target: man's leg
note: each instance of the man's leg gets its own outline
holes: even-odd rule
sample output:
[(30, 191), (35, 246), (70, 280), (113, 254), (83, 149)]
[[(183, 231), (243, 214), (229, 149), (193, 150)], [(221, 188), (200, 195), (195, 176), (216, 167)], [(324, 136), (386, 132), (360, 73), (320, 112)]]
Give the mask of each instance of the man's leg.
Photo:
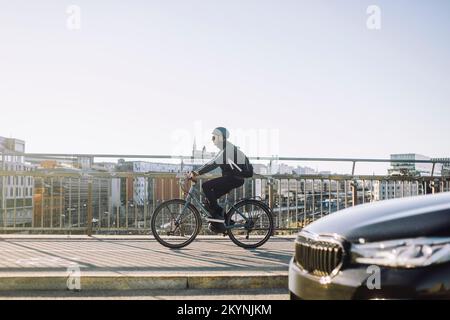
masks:
[(203, 184), (203, 190), (209, 202), (211, 209), (215, 212), (219, 212), (223, 209), (217, 204), (217, 199), (221, 197), (229, 192), (233, 189), (242, 186), (244, 183), (244, 179), (239, 177), (229, 176), (217, 178), (208, 181)]
[(205, 195), (208, 200), (210, 209), (211, 209), (212, 213), (220, 211), (220, 207), (217, 202), (218, 196), (217, 198), (215, 190), (218, 189), (223, 182), (223, 177), (219, 177), (221, 178), (210, 179), (212, 180), (207, 181), (202, 184), (202, 188)]
[(202, 185), (203, 191), (209, 202), (211, 208), (215, 210), (221, 209), (216, 200), (229, 192), (233, 189), (242, 186), (244, 183), (244, 179), (239, 177), (229, 176), (224, 176), (207, 181)]
[(215, 195), (216, 199), (217, 199), (228, 193), (232, 190), (241, 186), (244, 184), (244, 178), (232, 176), (225, 176), (216, 187), (214, 190)]
[[(209, 210), (213, 218), (223, 220), (224, 218), (222, 213), (222, 209), (217, 202), (217, 198), (215, 190), (223, 183), (223, 177), (219, 177), (221, 178), (212, 179), (203, 183), (202, 188), (205, 195), (208, 200), (209, 206), (208, 210)], [(209, 222), (209, 230), (215, 233), (222, 233), (226, 231), (225, 227), (223, 222)]]
[[(234, 189), (242, 186), (245, 182), (244, 178), (231, 176), (227, 176), (226, 183), (223, 184), (223, 188), (218, 188), (220, 189), (216, 190), (216, 194), (217, 198), (219, 198), (228, 193)], [(231, 220), (231, 224), (235, 224), (233, 220)], [(223, 211), (222, 214), (223, 216)]]
[[(226, 194), (233, 189), (242, 186), (245, 180), (242, 178), (230, 176), (226, 176), (207, 181), (203, 185), (203, 190), (210, 204), (210, 206), (213, 211), (213, 218), (223, 219), (223, 209), (217, 204), (217, 199)], [(221, 232), (225, 232), (225, 228), (223, 223), (212, 223), (214, 228), (212, 231), (220, 233)]]

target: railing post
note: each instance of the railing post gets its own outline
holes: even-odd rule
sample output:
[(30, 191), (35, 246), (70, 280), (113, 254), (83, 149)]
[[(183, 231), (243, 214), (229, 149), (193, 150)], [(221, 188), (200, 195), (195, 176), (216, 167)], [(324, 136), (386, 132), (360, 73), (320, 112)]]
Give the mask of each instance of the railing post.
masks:
[(357, 181), (355, 180), (351, 182), (352, 196), (352, 206), (356, 206), (358, 203), (357, 185)]
[[(2, 178), (2, 191), (1, 189), (2, 195), (1, 202), (2, 220), (2, 227), (5, 228), (6, 226), (6, 194), (7, 190), (6, 189), (6, 185), (7, 177), (3, 175), (2, 174), (1, 180)], [(2, 171), (5, 171), (6, 166), (5, 165), (5, 156), (3, 152), (2, 155)]]
[(89, 179), (88, 182), (88, 194), (87, 213), (87, 234), (88, 236), (92, 236), (92, 222), (93, 218), (92, 207), (92, 183), (93, 183), (92, 179)]
[(268, 180), (269, 192), (269, 206), (272, 210), (274, 207), (274, 196), (273, 187), (273, 183), (272, 179), (269, 178)]
[(432, 180), (430, 182), (431, 193), (434, 194), (435, 194), (436, 184), (435, 186), (435, 182), (436, 181)]

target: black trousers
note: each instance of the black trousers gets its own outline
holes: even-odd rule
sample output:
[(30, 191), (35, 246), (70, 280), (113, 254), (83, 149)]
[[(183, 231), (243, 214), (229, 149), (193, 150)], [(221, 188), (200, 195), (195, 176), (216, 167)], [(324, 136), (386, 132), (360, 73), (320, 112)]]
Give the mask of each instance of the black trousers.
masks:
[(212, 179), (203, 183), (202, 188), (205, 195), (209, 202), (210, 207), (216, 212), (220, 212), (221, 209), (216, 200), (229, 192), (233, 189), (240, 187), (244, 184), (244, 178), (235, 176), (224, 176), (218, 178)]

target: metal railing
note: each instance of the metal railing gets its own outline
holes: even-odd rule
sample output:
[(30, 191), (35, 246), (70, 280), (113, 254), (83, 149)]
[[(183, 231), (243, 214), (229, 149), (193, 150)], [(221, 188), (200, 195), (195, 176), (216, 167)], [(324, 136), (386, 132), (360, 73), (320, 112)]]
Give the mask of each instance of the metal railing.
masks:
[[(176, 173), (150, 173), (102, 171), (87, 169), (36, 169), (29, 171), (7, 169), (5, 154), (3, 154), (0, 170), (0, 231), (5, 233), (12, 232), (63, 233), (135, 233), (150, 234), (150, 218), (157, 205), (166, 200), (183, 197), (183, 192), (178, 184)], [(239, 188), (232, 191), (226, 198), (233, 201), (247, 197), (260, 197), (270, 205), (274, 214), (277, 231), (295, 231), (324, 216), (347, 207), (380, 200), (425, 194), (450, 191), (450, 177), (438, 176), (417, 177), (409, 176), (365, 175), (354, 175), (355, 164), (359, 162), (401, 162), (392, 160), (372, 159), (350, 159), (266, 157), (253, 160), (308, 161), (349, 161), (353, 163), (351, 175), (256, 175)], [(8, 156), (24, 157), (23, 162), (45, 159), (75, 161), (83, 157), (94, 160), (96, 158), (167, 159), (167, 156), (121, 155), (79, 155), (7, 153)], [(411, 161), (406, 162), (436, 163), (427, 160)], [(180, 157), (177, 159), (191, 159), (191, 157)], [(199, 179), (200, 188), (204, 179)]]

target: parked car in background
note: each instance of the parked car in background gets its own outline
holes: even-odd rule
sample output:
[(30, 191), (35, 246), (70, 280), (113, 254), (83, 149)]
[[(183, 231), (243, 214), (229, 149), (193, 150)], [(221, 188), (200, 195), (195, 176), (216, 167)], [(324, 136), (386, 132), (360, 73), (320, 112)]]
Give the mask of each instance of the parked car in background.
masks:
[(289, 288), (292, 299), (450, 299), (450, 192), (376, 202), (345, 209), (320, 219), (300, 231), (295, 242), (295, 253), (290, 263), (289, 272)]

